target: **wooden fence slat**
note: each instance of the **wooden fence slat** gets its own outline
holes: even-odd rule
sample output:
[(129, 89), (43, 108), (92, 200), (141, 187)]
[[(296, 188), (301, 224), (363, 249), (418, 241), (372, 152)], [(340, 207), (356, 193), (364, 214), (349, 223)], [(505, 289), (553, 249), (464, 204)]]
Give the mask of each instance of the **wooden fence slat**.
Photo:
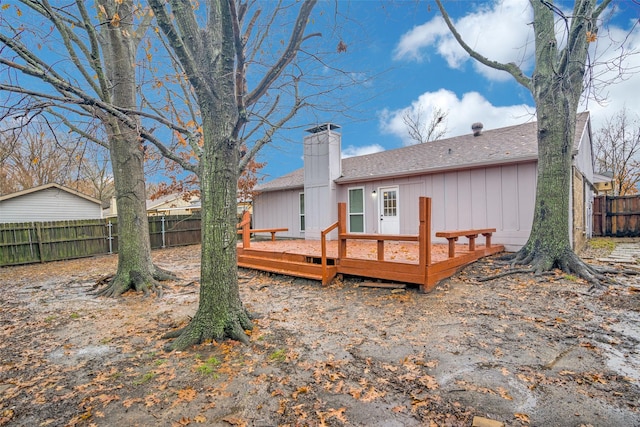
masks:
[[(111, 236), (111, 245), (112, 253), (118, 253), (118, 236), (117, 217), (108, 219), (19, 223), (0, 223), (0, 267), (4, 266), (71, 259), (110, 253), (109, 236)], [(199, 215), (181, 215), (179, 216), (165, 216), (164, 227), (165, 247), (199, 244), (201, 240), (200, 219)], [(152, 249), (162, 248), (162, 217), (149, 217), (150, 240)]]
[(620, 237), (640, 237), (640, 195), (632, 196), (599, 196), (594, 199), (593, 208), (593, 236)]

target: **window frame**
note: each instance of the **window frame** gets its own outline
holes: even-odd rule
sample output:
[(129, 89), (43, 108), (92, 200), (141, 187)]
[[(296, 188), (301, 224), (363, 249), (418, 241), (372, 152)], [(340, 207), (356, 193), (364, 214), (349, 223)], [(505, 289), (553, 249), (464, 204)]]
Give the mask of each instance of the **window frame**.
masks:
[(304, 193), (305, 192), (300, 192), (299, 195), (298, 201), (299, 219), (298, 224), (300, 233), (304, 233), (306, 229), (305, 204)]
[[(347, 211), (348, 233), (365, 233), (366, 229), (366, 209), (365, 188), (363, 185), (358, 187), (352, 187), (348, 188), (347, 195)], [(361, 191), (362, 203), (362, 212), (352, 212), (351, 197), (352, 191), (357, 191)], [(360, 216), (362, 219), (362, 231), (353, 231), (352, 226), (352, 217), (356, 216)]]

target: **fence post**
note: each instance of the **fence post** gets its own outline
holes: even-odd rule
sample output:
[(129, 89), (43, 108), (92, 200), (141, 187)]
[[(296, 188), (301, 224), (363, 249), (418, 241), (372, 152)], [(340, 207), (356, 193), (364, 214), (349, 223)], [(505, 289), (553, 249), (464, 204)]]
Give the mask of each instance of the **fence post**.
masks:
[(163, 215), (161, 219), (161, 229), (162, 243), (161, 248), (165, 248), (166, 247), (165, 242), (165, 216)]
[(111, 254), (113, 253), (112, 246), (112, 239), (113, 241), (112, 232), (112, 228), (113, 226), (110, 220), (108, 220), (107, 229), (108, 227), (108, 237), (107, 239), (109, 243), (109, 254)]
[(34, 223), (36, 230), (36, 234), (38, 246), (40, 262), (44, 262), (43, 246), (42, 241), (42, 233), (39, 221)]

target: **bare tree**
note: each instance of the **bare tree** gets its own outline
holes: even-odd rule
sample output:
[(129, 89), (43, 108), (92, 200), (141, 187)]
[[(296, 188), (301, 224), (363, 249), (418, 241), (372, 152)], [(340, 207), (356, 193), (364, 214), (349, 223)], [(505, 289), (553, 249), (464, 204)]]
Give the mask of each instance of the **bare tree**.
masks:
[[(134, 6), (133, 0), (113, 1), (100, 0), (91, 4), (78, 0), (62, 5), (52, 4), (47, 0), (20, 0), (21, 7), (15, 9), (15, 19), (2, 19), (0, 31), (0, 64), (3, 68), (0, 89), (21, 97), (9, 105), (5, 117), (20, 117), (27, 121), (38, 114), (46, 114), (56, 117), (73, 131), (90, 140), (107, 146), (110, 154), (118, 204), (119, 236), (120, 240), (118, 270), (110, 286), (102, 291), (103, 295), (116, 296), (130, 289), (147, 292), (160, 289), (155, 279), (169, 278), (168, 274), (152, 264), (146, 217), (146, 201), (139, 116), (130, 113), (136, 109), (136, 49), (151, 20), (150, 11)], [(97, 121), (103, 126), (106, 143), (92, 132)]]
[(443, 138), (447, 132), (447, 127), (446, 120), (449, 112), (435, 107), (431, 113), (431, 117), (428, 123), (425, 123), (426, 118), (425, 113), (422, 107), (417, 107), (417, 109), (408, 110), (403, 114), (402, 118), (410, 138), (418, 143), (425, 143), (437, 140)]
[[(472, 58), (489, 67), (507, 72), (519, 83), (530, 91), (536, 104), (538, 136), (538, 170), (535, 207), (532, 229), (528, 241), (513, 259), (513, 264), (530, 265), (533, 272), (540, 273), (557, 267), (566, 272), (572, 272), (594, 284), (598, 284), (606, 278), (595, 268), (584, 263), (572, 250), (569, 229), (569, 206), (571, 195), (572, 148), (574, 143), (577, 109), (585, 87), (585, 78), (590, 67), (589, 44), (596, 41), (602, 13), (612, 1), (576, 0), (571, 15), (565, 15), (561, 8), (546, 0), (529, 0), (533, 11), (533, 26), (535, 45), (535, 68), (531, 76), (527, 76), (515, 63), (501, 63), (482, 56), (466, 43), (456, 29), (440, 0), (435, 0), (449, 29), (458, 43)], [(561, 23), (563, 42), (559, 42), (556, 32), (558, 28), (556, 21)]]
[[(247, 58), (249, 42), (257, 46), (269, 39), (269, 31), (275, 31), (277, 18), (287, 16), (291, 7), (283, 8), (276, 4), (271, 20), (260, 34), (255, 25), (262, 11), (248, 8), (253, 3), (231, 0), (209, 0), (200, 3), (198, 11), (190, 2), (171, 0), (167, 4), (160, 0), (150, 0), (157, 22), (185, 73), (194, 93), (201, 116), (202, 144), (193, 146), (198, 154), (197, 168), (193, 168), (199, 178), (202, 206), (202, 241), (200, 298), (197, 312), (186, 327), (168, 336), (177, 338), (168, 348), (181, 349), (208, 339), (232, 338), (244, 342), (249, 341), (244, 331), (253, 327), (241, 302), (238, 288), (236, 246), (236, 198), (238, 176), (262, 146), (268, 142), (275, 131), (299, 110), (301, 101), (297, 94), (296, 67), (290, 68), (308, 35), (306, 29), (316, 0), (308, 0), (296, 5), (296, 18), (290, 28), (289, 37), (270, 66), (262, 65), (262, 73), (254, 78), (255, 86), (250, 91), (247, 70), (251, 57)], [(269, 116), (269, 111), (282, 110), (279, 94), (271, 104), (261, 104), (270, 90), (284, 75), (292, 83), (292, 102), (276, 122), (263, 121), (263, 136), (241, 157), (242, 133), (249, 118), (249, 112), (256, 113), (262, 111), (265, 118)]]
[(58, 132), (49, 123), (34, 122), (16, 129), (7, 129), (0, 132), (0, 191), (1, 195), (51, 183), (58, 183), (104, 201), (111, 196), (113, 187), (110, 165), (105, 157), (107, 150), (76, 136), (72, 136), (66, 132)]
[(614, 195), (624, 196), (638, 193), (638, 185), (640, 181), (640, 117), (630, 118), (626, 106), (607, 120), (603, 127), (596, 131), (594, 137), (594, 149), (596, 160), (596, 165), (599, 171), (613, 173)]

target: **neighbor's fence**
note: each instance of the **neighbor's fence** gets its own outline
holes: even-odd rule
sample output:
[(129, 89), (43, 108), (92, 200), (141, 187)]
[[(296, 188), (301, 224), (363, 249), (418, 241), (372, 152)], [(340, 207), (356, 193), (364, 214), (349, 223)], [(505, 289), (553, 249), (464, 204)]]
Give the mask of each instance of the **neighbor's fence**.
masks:
[(633, 196), (599, 196), (594, 199), (593, 210), (593, 236), (616, 237), (636, 237), (640, 236), (640, 196), (635, 195)]
[[(79, 258), (102, 254), (116, 253), (118, 249), (118, 230), (116, 218), (105, 219), (44, 222), (16, 223), (0, 223), (0, 266), (23, 264)], [(185, 215), (183, 216), (164, 216), (148, 217), (151, 249), (196, 244), (200, 243), (200, 217), (195, 215)]]

